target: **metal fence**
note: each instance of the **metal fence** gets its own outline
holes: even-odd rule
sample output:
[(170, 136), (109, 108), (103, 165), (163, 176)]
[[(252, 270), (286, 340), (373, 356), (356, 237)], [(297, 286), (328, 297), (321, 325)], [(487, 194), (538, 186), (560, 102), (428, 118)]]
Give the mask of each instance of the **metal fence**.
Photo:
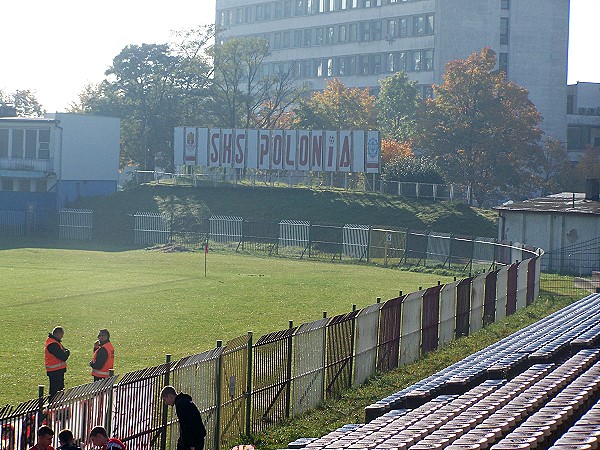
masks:
[(392, 180), (384, 180), (378, 174), (342, 173), (304, 172), (277, 170), (252, 170), (230, 169), (226, 171), (220, 168), (214, 168), (191, 174), (179, 174), (157, 171), (136, 171), (136, 184), (151, 182), (157, 183), (201, 185), (218, 186), (243, 184), (245, 185), (279, 187), (284, 186), (323, 189), (340, 189), (367, 192), (377, 192), (406, 197), (419, 198), (437, 201), (446, 201), (471, 203), (472, 195), (470, 186), (451, 184), (446, 184)]
[(319, 320), (265, 335), (254, 342), (251, 332), (208, 351), (171, 362), (169, 356), (165, 364), (136, 371), (63, 391), (51, 399), (40, 392), (40, 397), (13, 407), (0, 408), (0, 428), (2, 432), (2, 449), (21, 450), (32, 447), (36, 428), (44, 422), (58, 429), (70, 427), (78, 439), (85, 439), (94, 425), (103, 424), (112, 436), (118, 436), (132, 448), (156, 450), (175, 447), (178, 430), (177, 418), (160, 401), (160, 390), (167, 382), (191, 394), (203, 414), (208, 434), (206, 441), (206, 449), (226, 449), (244, 435), (258, 432), (316, 407), (326, 399), (339, 397), (347, 388), (361, 384), (377, 371), (387, 371), (411, 362), (461, 336), (476, 332), (484, 326), (513, 313), (531, 303), (539, 291), (540, 276), (538, 255), (530, 259), (442, 286), (435, 286), (372, 305), (330, 318), (325, 315)]

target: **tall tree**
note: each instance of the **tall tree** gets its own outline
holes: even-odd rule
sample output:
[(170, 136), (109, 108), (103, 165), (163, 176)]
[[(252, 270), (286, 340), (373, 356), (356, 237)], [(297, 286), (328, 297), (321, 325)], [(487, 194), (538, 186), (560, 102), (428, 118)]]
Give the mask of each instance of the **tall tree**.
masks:
[(539, 169), (541, 194), (546, 195), (558, 192), (573, 185), (576, 171), (573, 166), (568, 157), (566, 146), (558, 140), (551, 138), (546, 138), (543, 146), (541, 162)]
[(322, 91), (315, 92), (310, 96), (301, 100), (295, 111), (299, 126), (305, 128), (338, 130), (377, 129), (376, 108), (376, 98), (370, 94), (368, 88), (348, 88), (339, 79), (335, 78), (326, 82), (326, 88)]
[(267, 73), (268, 65), (265, 60), (269, 55), (268, 41), (261, 38), (238, 38), (213, 46), (207, 53), (212, 58), (213, 73), (211, 90), (213, 121), (216, 126), (236, 128), (270, 127), (289, 111), (290, 106), (298, 99), (302, 91), (295, 85), (296, 77), (295, 65), (280, 65), (271, 74)]
[(45, 111), (37, 99), (34, 92), (29, 89), (24, 90), (17, 90), (13, 93), (6, 93), (0, 90), (0, 105), (11, 105), (15, 109), (17, 117), (42, 117)]
[(537, 186), (537, 175), (541, 154), (540, 140), (542, 133), (539, 127), (542, 117), (529, 99), (525, 88), (506, 80), (504, 72), (496, 70), (496, 55), (491, 49), (485, 48), (480, 52), (471, 54), (467, 59), (451, 61), (446, 67), (443, 84), (434, 88), (434, 99), (425, 102), (419, 113), (419, 134), (416, 146), (424, 149), (425, 154), (434, 156), (439, 162), (448, 181), (472, 185), (474, 196), (480, 205), (486, 205), (495, 199), (530, 195)]
[(154, 169), (156, 164), (169, 169), (173, 164), (172, 153), (173, 128), (184, 123), (198, 123), (198, 114), (204, 109), (200, 107), (205, 98), (210, 69), (205, 60), (191, 49), (196, 45), (201, 45), (201, 39), (194, 37), (195, 43), (182, 41), (191, 38), (186, 34), (175, 48), (167, 44), (147, 44), (126, 46), (115, 58), (105, 74), (107, 78), (100, 85), (86, 87), (80, 95), (78, 104), (72, 105), (71, 110), (95, 114), (102, 114), (120, 117), (122, 121), (121, 132), (121, 164), (134, 163), (145, 169)]
[(420, 102), (416, 82), (409, 79), (405, 71), (395, 73), (395, 74), (381, 81), (381, 88), (377, 97), (377, 112), (379, 127), (385, 137), (396, 139), (395, 140), (400, 142), (409, 140), (414, 134), (416, 127), (416, 113)]

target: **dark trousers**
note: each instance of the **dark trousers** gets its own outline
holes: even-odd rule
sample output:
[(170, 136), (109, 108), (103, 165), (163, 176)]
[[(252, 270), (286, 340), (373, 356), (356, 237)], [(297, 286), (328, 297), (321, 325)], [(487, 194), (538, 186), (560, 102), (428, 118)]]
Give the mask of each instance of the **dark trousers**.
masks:
[(56, 370), (58, 371), (47, 372), (49, 379), (50, 386), (49, 391), (49, 396), (54, 396), (58, 392), (64, 390), (64, 378), (65, 370)]

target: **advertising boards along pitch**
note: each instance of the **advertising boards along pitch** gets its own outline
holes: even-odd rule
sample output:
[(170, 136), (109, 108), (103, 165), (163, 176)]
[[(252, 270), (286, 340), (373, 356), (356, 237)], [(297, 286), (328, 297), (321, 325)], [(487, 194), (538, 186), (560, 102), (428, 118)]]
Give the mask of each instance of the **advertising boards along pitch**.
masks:
[(184, 166), (198, 166), (212, 168), (220, 167), (224, 168), (274, 170), (291, 170), (321, 172), (364, 173), (379, 173), (381, 165), (381, 140), (379, 131), (369, 131), (293, 130), (269, 130), (217, 128), (177, 127), (174, 131), (174, 164), (180, 169)]

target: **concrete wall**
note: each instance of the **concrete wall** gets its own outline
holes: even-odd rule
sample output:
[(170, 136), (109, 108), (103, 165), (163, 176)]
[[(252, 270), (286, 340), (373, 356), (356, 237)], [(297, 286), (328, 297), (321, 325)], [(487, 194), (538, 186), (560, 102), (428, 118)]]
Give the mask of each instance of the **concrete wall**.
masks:
[(600, 215), (588, 214), (578, 214), (570, 213), (566, 214), (537, 212), (509, 211), (502, 211), (503, 218), (499, 222), (499, 239), (506, 239), (516, 242), (521, 242), (541, 248), (547, 252), (600, 237)]
[(59, 126), (63, 129), (57, 138), (59, 147), (62, 145), (62, 156), (55, 158), (55, 168), (59, 179), (66, 180), (83, 180), (90, 181), (95, 180), (112, 181), (116, 184), (118, 176), (120, 145), (120, 122), (118, 118), (92, 116), (62, 113), (48, 114), (46, 116), (60, 120)]

